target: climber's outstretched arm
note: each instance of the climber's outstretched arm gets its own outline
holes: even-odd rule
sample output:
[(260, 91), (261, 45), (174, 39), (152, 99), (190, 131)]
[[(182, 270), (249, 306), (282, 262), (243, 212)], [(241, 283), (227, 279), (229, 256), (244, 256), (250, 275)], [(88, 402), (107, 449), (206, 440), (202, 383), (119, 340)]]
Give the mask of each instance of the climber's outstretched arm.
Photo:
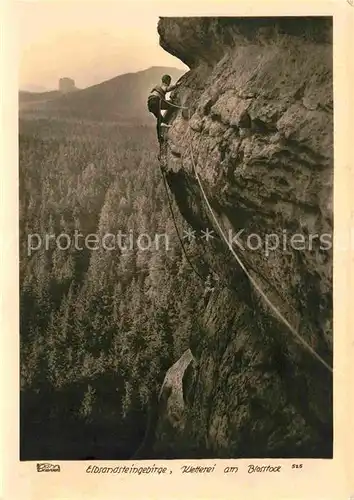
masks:
[(174, 85), (168, 86), (166, 92), (170, 92), (174, 90), (180, 86), (181, 84), (181, 82), (178, 82)]

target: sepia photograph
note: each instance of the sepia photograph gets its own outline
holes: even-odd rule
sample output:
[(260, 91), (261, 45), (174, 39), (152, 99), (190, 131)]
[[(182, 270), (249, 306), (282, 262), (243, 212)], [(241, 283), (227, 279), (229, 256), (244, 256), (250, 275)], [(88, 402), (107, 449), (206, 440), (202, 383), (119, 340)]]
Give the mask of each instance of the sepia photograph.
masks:
[(20, 461), (158, 460), (227, 459), (333, 459), (333, 38), (331, 16), (232, 17), (228, 16), (156, 16), (154, 11), (141, 17), (134, 7), (69, 1), (60, 3), (24, 2), (18, 5), (20, 66), (18, 95), (20, 332), (20, 451)]

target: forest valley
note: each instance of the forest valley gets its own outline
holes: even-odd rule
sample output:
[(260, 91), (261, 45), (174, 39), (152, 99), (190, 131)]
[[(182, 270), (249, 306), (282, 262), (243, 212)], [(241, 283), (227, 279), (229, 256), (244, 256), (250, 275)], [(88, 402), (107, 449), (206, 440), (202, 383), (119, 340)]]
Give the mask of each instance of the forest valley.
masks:
[[(194, 312), (203, 292), (203, 285), (192, 272), (184, 257), (175, 234), (157, 160), (158, 149), (154, 127), (132, 124), (31, 116), (20, 119), (19, 156), (20, 236), (20, 324), (21, 394), (21, 459), (83, 459), (87, 458), (124, 459), (131, 457), (143, 438), (146, 427), (149, 397), (158, 391), (167, 370), (188, 347), (190, 334), (199, 335)], [(61, 251), (56, 245), (27, 254), (27, 238), (30, 233), (73, 235), (76, 230), (85, 235), (123, 232), (168, 233), (171, 243), (168, 253), (165, 249), (144, 251), (134, 248), (126, 252), (69, 248)], [(185, 243), (190, 257), (198, 264), (198, 250), (195, 243)], [(184, 221), (176, 208), (177, 222), (182, 229)]]

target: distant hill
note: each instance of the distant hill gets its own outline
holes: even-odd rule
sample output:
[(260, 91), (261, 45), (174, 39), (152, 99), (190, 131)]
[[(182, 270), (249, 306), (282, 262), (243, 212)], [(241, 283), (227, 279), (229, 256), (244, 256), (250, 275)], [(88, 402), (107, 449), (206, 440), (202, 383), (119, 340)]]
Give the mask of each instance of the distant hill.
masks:
[(57, 90), (41, 92), (24, 91), (20, 90), (19, 93), (19, 101), (22, 105), (22, 103), (35, 102), (41, 102), (45, 101), (52, 100), (55, 98), (60, 96), (62, 94)]
[(21, 88), (21, 91), (35, 93), (42, 93), (47, 92), (54, 89), (50, 88), (48, 88), (40, 85), (32, 84), (26, 84), (25, 86)]
[(160, 67), (152, 67), (142, 71), (120, 75), (96, 85), (64, 95), (57, 91), (35, 94), (20, 92), (20, 112), (33, 111), (46, 115), (67, 118), (134, 121), (145, 122), (149, 121), (149, 114), (146, 107), (147, 96), (151, 88), (159, 82), (163, 74), (167, 73), (171, 75), (173, 81), (179, 79), (185, 72), (176, 68)]

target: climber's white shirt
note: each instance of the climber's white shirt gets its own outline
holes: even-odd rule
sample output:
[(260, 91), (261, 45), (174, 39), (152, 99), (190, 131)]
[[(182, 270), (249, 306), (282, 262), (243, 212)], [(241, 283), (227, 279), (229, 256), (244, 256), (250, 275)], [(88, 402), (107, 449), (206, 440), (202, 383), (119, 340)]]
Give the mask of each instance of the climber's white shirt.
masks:
[(171, 91), (176, 87), (174, 86), (168, 86), (164, 84), (160, 85), (158, 85), (154, 87), (150, 93), (149, 97), (152, 96), (159, 96), (157, 97), (165, 98), (166, 94), (167, 93)]

